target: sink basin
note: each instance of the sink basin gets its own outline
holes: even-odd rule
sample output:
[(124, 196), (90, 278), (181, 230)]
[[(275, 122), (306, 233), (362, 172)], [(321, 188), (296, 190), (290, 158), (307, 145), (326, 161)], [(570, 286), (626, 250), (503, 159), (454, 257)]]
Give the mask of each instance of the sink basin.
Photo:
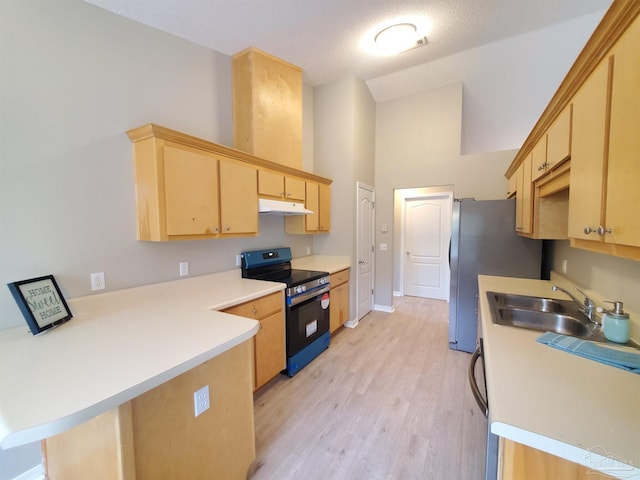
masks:
[(488, 292), (489, 301), (499, 308), (518, 308), (541, 312), (562, 313), (574, 313), (579, 312), (577, 305), (571, 301), (521, 295), (509, 294), (502, 293)]
[(592, 334), (591, 329), (579, 319), (560, 313), (552, 313), (544, 311), (529, 310), (516, 308), (500, 308), (498, 311), (498, 318), (494, 318), (494, 323), (536, 330), (543, 332), (550, 331), (566, 335), (577, 336), (583, 338), (589, 338)]

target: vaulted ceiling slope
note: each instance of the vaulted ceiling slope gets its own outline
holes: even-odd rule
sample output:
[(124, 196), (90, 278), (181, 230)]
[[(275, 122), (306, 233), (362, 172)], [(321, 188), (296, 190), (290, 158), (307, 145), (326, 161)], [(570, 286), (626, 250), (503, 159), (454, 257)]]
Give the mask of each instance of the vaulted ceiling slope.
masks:
[[(612, 0), (283, 0), (85, 0), (115, 13), (230, 56), (250, 46), (254, 46), (301, 67), (305, 73), (305, 84), (316, 86), (351, 74), (366, 80), (445, 57), (464, 50), (608, 8)], [(414, 15), (427, 16), (432, 24), (427, 46), (405, 52), (395, 57), (374, 57), (363, 52), (361, 42), (366, 33), (387, 21)]]

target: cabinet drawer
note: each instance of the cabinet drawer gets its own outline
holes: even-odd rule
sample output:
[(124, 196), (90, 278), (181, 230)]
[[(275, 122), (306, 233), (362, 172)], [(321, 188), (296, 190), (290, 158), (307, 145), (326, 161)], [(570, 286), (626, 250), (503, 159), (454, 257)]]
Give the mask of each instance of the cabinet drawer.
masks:
[(240, 304), (223, 310), (223, 312), (258, 320), (266, 317), (282, 309), (283, 301), (283, 292), (277, 292), (267, 296)]
[(330, 275), (330, 284), (332, 288), (348, 281), (349, 281), (349, 269), (345, 269), (343, 270)]

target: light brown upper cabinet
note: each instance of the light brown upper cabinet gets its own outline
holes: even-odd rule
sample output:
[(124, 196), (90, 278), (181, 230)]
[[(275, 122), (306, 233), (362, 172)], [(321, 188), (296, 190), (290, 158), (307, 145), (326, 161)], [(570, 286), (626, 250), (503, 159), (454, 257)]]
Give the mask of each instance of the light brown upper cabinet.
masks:
[[(161, 149), (160, 154), (163, 158), (162, 164), (157, 166), (163, 167), (165, 206), (166, 238), (189, 235), (211, 235), (219, 233), (219, 219), (218, 160), (210, 155), (205, 155), (181, 146), (167, 142)], [(147, 221), (141, 226), (140, 237), (150, 237), (151, 229), (150, 225), (151, 220), (147, 215)], [(136, 170), (137, 177), (147, 177), (154, 173), (139, 171), (144, 167), (142, 160)], [(138, 190), (143, 189), (142, 178), (138, 186)], [(161, 219), (157, 218), (153, 220), (160, 223)], [(145, 240), (150, 240), (153, 238), (139, 238)], [(158, 185), (154, 180), (150, 180), (154, 184)]]
[(640, 180), (640, 138), (637, 127), (640, 123), (640, 60), (636, 50), (640, 42), (640, 22), (636, 19), (613, 48), (610, 56), (603, 61), (579, 91), (574, 102), (575, 157), (578, 162), (574, 168), (572, 159), (569, 231), (574, 246), (632, 258), (640, 259), (640, 225), (632, 213), (636, 205), (640, 205), (640, 194), (638, 187)]
[(606, 195), (605, 242), (640, 247), (640, 225), (637, 214), (637, 209), (640, 204), (640, 59), (639, 51), (640, 43), (640, 19), (636, 20), (629, 28), (615, 47), (611, 96), (611, 113)]
[(258, 231), (258, 218), (257, 207), (258, 203), (257, 188), (257, 169), (252, 166), (238, 162), (224, 160), (220, 160), (220, 215), (221, 233), (225, 235), (255, 235)]
[(221, 147), (219, 153), (203, 147), (211, 144), (168, 129), (150, 124), (128, 131), (129, 136), (134, 143), (134, 154), (138, 231), (137, 238), (141, 240), (156, 241), (215, 238), (223, 236), (254, 236), (258, 233), (257, 168), (251, 164), (233, 159), (234, 151)]
[(282, 173), (266, 170), (258, 170), (258, 192), (260, 196), (275, 197), (279, 199), (300, 201), (304, 202), (305, 198), (305, 181), (301, 179), (283, 175)]
[(612, 65), (613, 56), (604, 60), (583, 85), (573, 99), (573, 116), (572, 143), (573, 147), (570, 176), (569, 215), (568, 235), (572, 238), (597, 239), (597, 229), (604, 221), (602, 217), (605, 188), (604, 182), (606, 161), (606, 139), (608, 132), (609, 73)]
[(287, 216), (285, 220), (285, 227), (286, 233), (293, 234), (304, 234), (329, 233), (330, 229), (330, 224), (331, 194), (330, 185), (321, 183), (310, 182), (306, 181), (306, 192), (305, 207), (314, 213), (301, 216)]
[(153, 124), (147, 124), (126, 132), (134, 145), (134, 154), (138, 233), (138, 240), (158, 241), (218, 238), (230, 236), (254, 236), (258, 234), (258, 196), (305, 202), (307, 184), (316, 186), (319, 204), (313, 211), (319, 214), (318, 223), (313, 231), (305, 231), (304, 217), (297, 217), (301, 222), (296, 233), (320, 233), (329, 231), (330, 193), (331, 180), (312, 174), (274, 163), (247, 153)]
[(545, 164), (545, 173), (553, 169), (571, 156), (571, 139), (572, 117), (572, 107), (570, 103), (564, 109), (562, 113), (558, 116), (549, 129), (547, 135), (547, 152)]
[[(505, 174), (510, 180), (515, 176), (518, 181), (517, 198), (523, 197), (519, 189), (524, 186), (522, 167), (546, 138), (546, 160), (533, 163), (533, 234), (522, 234), (538, 238), (569, 238), (572, 246), (640, 261), (640, 224), (633, 213), (636, 206), (640, 204), (640, 137), (638, 130), (640, 119), (640, 57), (637, 52), (640, 41), (640, 2), (613, 2), (527, 138)], [(518, 210), (517, 231), (525, 231), (523, 210)], [(554, 222), (560, 228), (550, 228)]]
[(516, 175), (516, 232), (523, 234), (532, 234), (533, 205), (533, 199), (532, 195), (533, 191), (532, 178), (532, 155), (530, 154), (525, 159), (514, 175)]
[(533, 149), (530, 156), (531, 158), (531, 180), (534, 181), (536, 180), (547, 172), (547, 135), (545, 134), (537, 143)]
[(234, 137), (234, 144), (236, 148), (281, 165), (302, 170), (302, 70), (298, 67), (254, 48), (249, 48), (234, 55), (232, 65)]

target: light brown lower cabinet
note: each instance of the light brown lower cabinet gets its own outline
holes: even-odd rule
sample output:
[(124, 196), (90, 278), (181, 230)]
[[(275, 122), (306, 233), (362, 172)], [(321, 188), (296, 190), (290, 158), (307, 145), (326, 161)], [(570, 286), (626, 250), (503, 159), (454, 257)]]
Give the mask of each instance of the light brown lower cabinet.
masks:
[(350, 292), (349, 275), (350, 269), (345, 269), (335, 273), (330, 276), (330, 333), (334, 332), (344, 325), (345, 322), (349, 320), (350, 310)]
[(224, 310), (224, 312), (253, 319), (260, 322), (258, 333), (254, 337), (253, 345), (254, 367), (254, 391), (257, 390), (280, 373), (285, 367), (286, 360), (285, 353), (285, 325), (283, 292), (278, 292)]
[[(211, 478), (228, 479), (245, 479), (248, 468), (255, 458), (255, 440), (251, 370), (252, 341), (248, 340), (237, 346), (122, 405), (65, 432), (42, 441), (46, 478), (52, 480), (86, 479), (99, 480), (173, 480), (180, 478), (199, 479)], [(195, 418), (193, 392), (208, 384), (210, 391), (210, 408)]]
[(498, 479), (503, 480), (586, 480), (609, 479), (614, 478), (591, 469), (547, 453), (504, 438), (500, 438), (499, 465)]

